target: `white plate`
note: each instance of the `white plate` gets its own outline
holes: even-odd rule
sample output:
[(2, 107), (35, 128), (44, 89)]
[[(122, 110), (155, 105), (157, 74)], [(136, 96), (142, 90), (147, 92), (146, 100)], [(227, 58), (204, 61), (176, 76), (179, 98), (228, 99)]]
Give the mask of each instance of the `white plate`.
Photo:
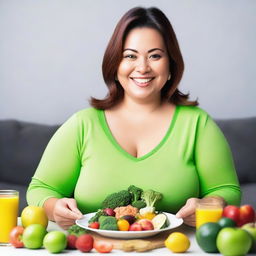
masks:
[(83, 218), (78, 220), (76, 220), (76, 224), (81, 227), (99, 234), (106, 237), (118, 238), (127, 239), (142, 238), (152, 236), (164, 231), (168, 230), (173, 229), (179, 226), (183, 223), (183, 219), (179, 218), (172, 214), (168, 213), (165, 212), (169, 220), (170, 225), (166, 228), (158, 230), (138, 231), (117, 231), (107, 230), (95, 229), (88, 227), (88, 222), (92, 216), (93, 216), (97, 213), (96, 212), (92, 212), (94, 213), (85, 214)]

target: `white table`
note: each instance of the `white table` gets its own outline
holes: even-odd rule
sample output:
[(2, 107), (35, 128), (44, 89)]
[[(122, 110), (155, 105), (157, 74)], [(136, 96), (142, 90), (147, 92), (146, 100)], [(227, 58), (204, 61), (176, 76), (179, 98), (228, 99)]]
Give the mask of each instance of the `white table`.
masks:
[[(107, 256), (116, 255), (131, 255), (129, 256), (137, 255), (158, 256), (156, 255), (162, 256), (166, 256), (177, 255), (181, 256), (202, 255), (208, 255), (202, 251), (197, 244), (195, 237), (195, 229), (183, 225), (175, 229), (174, 231), (179, 231), (185, 233), (190, 238), (191, 245), (187, 253), (178, 254), (172, 253), (169, 249), (165, 248), (156, 249), (151, 251), (141, 253), (131, 252), (125, 252), (118, 250), (114, 250), (110, 253), (105, 254), (99, 253), (94, 249), (88, 255), (92, 256), (93, 255), (109, 255)], [(87, 255), (77, 250), (66, 250), (61, 253), (57, 254), (52, 254), (48, 252), (48, 251), (44, 249), (40, 249), (34, 250), (23, 248), (19, 248), (17, 249), (11, 246), (0, 246), (0, 256), (37, 256), (44, 255), (42, 256), (65, 255)], [(53, 222), (49, 222), (47, 230), (49, 231), (56, 230), (64, 231)], [(211, 254), (211, 256), (217, 255), (221, 254)], [(19, 226), (20, 224), (20, 218), (19, 220)]]

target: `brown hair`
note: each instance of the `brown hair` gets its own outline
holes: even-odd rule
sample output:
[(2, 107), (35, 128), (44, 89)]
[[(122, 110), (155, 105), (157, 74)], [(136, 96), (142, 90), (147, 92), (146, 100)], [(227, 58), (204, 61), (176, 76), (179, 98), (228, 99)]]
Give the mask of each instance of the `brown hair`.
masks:
[(169, 64), (171, 76), (171, 79), (167, 81), (162, 89), (161, 94), (162, 99), (166, 99), (171, 102), (177, 105), (191, 105), (195, 106), (198, 105), (198, 101), (188, 101), (189, 94), (184, 94), (177, 89), (179, 83), (182, 77), (184, 69), (184, 63), (175, 33), (168, 19), (162, 11), (154, 7), (148, 8), (136, 7), (131, 9), (126, 13), (124, 15), (118, 23), (109, 42), (104, 55), (102, 65), (103, 77), (109, 91), (106, 97), (102, 100), (91, 97), (91, 101), (90, 102), (92, 106), (98, 109), (107, 109), (113, 107), (123, 99), (124, 93), (122, 86), (115, 79), (118, 67), (122, 59), (124, 42), (127, 35), (133, 28), (140, 27), (147, 27), (156, 29), (163, 37), (167, 50), (169, 58)]

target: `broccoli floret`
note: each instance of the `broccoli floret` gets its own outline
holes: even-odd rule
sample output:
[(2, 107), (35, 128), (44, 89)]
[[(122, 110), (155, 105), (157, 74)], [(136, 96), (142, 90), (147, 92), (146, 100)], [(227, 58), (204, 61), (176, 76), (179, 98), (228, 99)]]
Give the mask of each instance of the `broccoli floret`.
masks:
[(143, 191), (142, 189), (137, 187), (133, 185), (130, 185), (128, 189), (129, 193), (130, 192), (132, 196), (132, 202), (131, 204), (132, 206), (137, 208), (140, 209), (146, 206), (146, 203), (142, 200), (141, 199), (141, 195)]
[(117, 219), (115, 217), (111, 216), (102, 216), (99, 218), (100, 228), (100, 229), (107, 230), (118, 230), (117, 221)]
[(146, 204), (143, 200), (140, 200), (132, 202), (131, 206), (132, 204), (132, 206), (137, 208), (140, 209), (146, 207)]
[(88, 232), (84, 229), (85, 228), (80, 227), (77, 225), (73, 225), (69, 227), (67, 231), (69, 235), (73, 235), (77, 236), (77, 237), (86, 233)]
[(113, 194), (108, 195), (102, 203), (103, 208), (109, 208), (113, 209), (117, 207), (124, 206), (125, 206), (129, 205), (131, 201), (131, 197), (132, 197), (130, 193), (126, 190), (123, 190), (116, 193), (111, 193)]
[(101, 209), (99, 209), (93, 217), (92, 216), (88, 222), (89, 224), (94, 222), (98, 222), (100, 216), (106, 216), (107, 214)]
[(155, 208), (154, 206), (157, 201), (161, 199), (162, 199), (162, 194), (160, 192), (156, 192), (156, 191), (149, 189), (151, 190), (143, 191), (143, 192), (141, 196), (142, 198), (146, 203), (146, 207), (140, 209), (140, 214), (143, 215), (149, 212), (153, 213), (154, 211), (155, 213)]

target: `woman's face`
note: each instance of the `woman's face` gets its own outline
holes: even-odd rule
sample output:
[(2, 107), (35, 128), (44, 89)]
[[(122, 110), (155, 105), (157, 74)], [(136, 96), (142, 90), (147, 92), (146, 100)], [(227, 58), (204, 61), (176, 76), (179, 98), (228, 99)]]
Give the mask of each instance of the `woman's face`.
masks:
[(160, 100), (160, 93), (168, 78), (169, 74), (169, 59), (163, 38), (159, 32), (152, 28), (135, 28), (130, 31), (127, 36), (124, 44), (123, 57), (117, 71), (117, 77), (125, 93), (125, 97), (128, 97), (134, 100), (145, 101)]

